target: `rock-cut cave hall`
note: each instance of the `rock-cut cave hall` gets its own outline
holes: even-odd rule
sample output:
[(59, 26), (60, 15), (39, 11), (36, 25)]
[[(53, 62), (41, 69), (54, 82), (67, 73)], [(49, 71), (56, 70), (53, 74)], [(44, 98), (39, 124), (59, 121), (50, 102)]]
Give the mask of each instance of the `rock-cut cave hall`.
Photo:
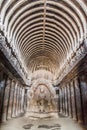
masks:
[(0, 0), (0, 130), (63, 130), (87, 130), (87, 0)]

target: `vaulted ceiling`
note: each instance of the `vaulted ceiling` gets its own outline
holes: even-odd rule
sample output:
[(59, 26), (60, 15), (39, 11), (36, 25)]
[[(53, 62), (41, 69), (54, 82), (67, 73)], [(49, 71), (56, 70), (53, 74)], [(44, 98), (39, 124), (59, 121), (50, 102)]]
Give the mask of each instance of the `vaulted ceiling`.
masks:
[(24, 66), (28, 73), (32, 73), (38, 70), (42, 70), (43, 69), (51, 72), (55, 75), (57, 76), (65, 62), (70, 59), (71, 55), (77, 50), (85, 37), (86, 37), (87, 33), (87, 0), (0, 0), (1, 6), (1, 19), (2, 29), (9, 42), (11, 46), (15, 51), (18, 57)]

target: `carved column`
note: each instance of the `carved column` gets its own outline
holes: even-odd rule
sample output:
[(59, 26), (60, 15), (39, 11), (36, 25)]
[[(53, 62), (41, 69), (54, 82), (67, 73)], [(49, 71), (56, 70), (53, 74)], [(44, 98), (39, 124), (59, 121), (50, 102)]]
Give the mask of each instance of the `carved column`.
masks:
[(71, 99), (70, 95), (71, 97), (70, 92), (70, 87), (68, 82), (67, 86), (68, 98), (68, 102), (69, 114), (70, 118), (71, 116)]
[(64, 114), (64, 87), (62, 87), (62, 104), (63, 102), (62, 107), (62, 111)]
[(76, 114), (75, 103), (75, 99), (74, 86), (73, 81), (71, 81), (71, 96), (72, 108), (72, 115), (73, 119), (77, 120), (76, 119)]
[(20, 102), (19, 98), (20, 94), (20, 84), (18, 84), (18, 88), (17, 95), (17, 115), (19, 115), (20, 111)]
[(69, 115), (69, 105), (68, 92), (68, 86), (67, 88), (68, 83), (66, 86), (66, 97), (67, 99), (66, 98), (67, 102), (66, 106), (67, 104), (66, 109), (66, 115), (70, 116)]
[(66, 98), (65, 95), (66, 97), (65, 90), (65, 86), (64, 84), (63, 91), (63, 113), (66, 114)]
[(86, 115), (87, 111), (87, 76), (86, 75), (82, 75), (82, 77), (81, 75), (79, 81), (80, 79), (80, 86), (81, 90), (80, 91), (81, 95), (81, 99), (82, 111), (82, 115), (84, 124), (87, 124), (87, 113)]
[(67, 103), (68, 105), (67, 98), (67, 86), (65, 86), (65, 114), (68, 115), (67, 110)]
[(7, 109), (6, 117), (8, 120), (9, 114), (10, 100), (11, 90), (12, 83), (12, 79), (9, 79), (8, 92), (9, 90), (8, 96), (8, 98)]
[(19, 89), (18, 98), (18, 112), (20, 115), (21, 111), (21, 85), (19, 85)]
[(24, 96), (24, 112), (26, 112), (27, 108), (27, 89), (25, 89)]
[(66, 114), (66, 106), (65, 95), (65, 84), (63, 90), (64, 88), (64, 114)]
[(69, 86), (70, 92), (70, 102), (71, 112), (71, 116), (73, 119), (73, 111), (72, 98), (72, 93), (71, 88), (72, 90), (71, 80), (69, 84), (70, 88)]
[(22, 84), (20, 87), (20, 114), (22, 109), (22, 107), (21, 109), (22, 99)]
[(5, 92), (7, 80), (7, 75), (3, 74), (2, 75), (2, 79), (0, 81), (0, 123), (2, 121), (4, 116), (3, 115), (4, 111), (5, 113), (4, 107), (5, 103), (4, 102), (5, 96)]
[(12, 111), (13, 103), (14, 91), (14, 84), (15, 84), (13, 80), (12, 80), (10, 93), (9, 103), (8, 114), (8, 118), (9, 120), (12, 116)]
[(20, 116), (21, 110), (21, 85), (19, 83), (18, 92), (18, 113)]
[(61, 109), (62, 107), (61, 111), (63, 114), (63, 88), (61, 88), (61, 102), (62, 100), (61, 105)]
[(9, 97), (10, 85), (10, 79), (8, 78), (6, 85), (5, 92), (4, 99), (3, 103), (4, 101), (3, 110), (3, 119), (1, 120), (6, 121), (7, 117), (7, 113), (8, 103)]
[(14, 102), (15, 90), (15, 83), (16, 85), (15, 81), (13, 81), (12, 88), (12, 97), (11, 110), (11, 118), (13, 116), (14, 106)]
[(18, 90), (19, 88), (18, 83), (17, 81), (16, 92), (16, 102), (15, 111), (15, 115), (18, 116)]
[(22, 86), (22, 91), (21, 104), (21, 112), (24, 113), (24, 109), (23, 105), (24, 101), (24, 88)]
[(12, 117), (15, 117), (16, 115), (15, 111), (16, 107), (16, 96), (17, 86), (17, 82), (15, 81), (14, 87), (14, 91), (13, 100), (13, 104), (12, 109), (13, 107), (12, 112)]
[(60, 112), (62, 112), (62, 89), (60, 87), (59, 91), (60, 103)]
[(57, 99), (58, 103), (57, 104), (57, 111), (60, 112), (60, 91), (58, 89)]
[(76, 98), (77, 112), (78, 121), (82, 123), (82, 112), (81, 101), (80, 88), (79, 83), (77, 78), (75, 78), (75, 88)]
[(76, 79), (73, 79), (73, 83), (74, 95), (75, 107), (75, 111), (74, 115), (75, 113), (74, 118), (76, 120), (78, 120), (77, 110), (77, 106), (76, 95), (75, 82)]

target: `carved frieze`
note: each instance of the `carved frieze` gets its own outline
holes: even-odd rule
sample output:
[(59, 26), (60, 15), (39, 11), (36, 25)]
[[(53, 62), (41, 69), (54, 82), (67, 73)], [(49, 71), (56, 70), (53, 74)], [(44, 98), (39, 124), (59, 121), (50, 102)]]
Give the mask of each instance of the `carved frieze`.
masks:
[(61, 80), (73, 69), (73, 66), (74, 68), (76, 64), (83, 58), (84, 58), (84, 57), (87, 53), (87, 39), (84, 40), (82, 46), (81, 44), (78, 50), (77, 48), (77, 52), (76, 50), (75, 54), (71, 59), (67, 60), (67, 61), (63, 67), (62, 70), (61, 75), (59, 75), (58, 82), (56, 83), (60, 83)]
[(26, 75), (25, 77), (26, 73), (27, 72), (25, 72), (23, 67), (22, 66), (22, 65), (18, 59), (15, 54), (15, 52), (13, 52), (13, 48), (10, 47), (9, 43), (7, 43), (5, 38), (2, 34), (1, 32), (0, 35), (0, 49), (4, 54), (9, 61), (12, 65), (17, 71), (20, 76), (24, 79), (25, 82), (26, 80)]

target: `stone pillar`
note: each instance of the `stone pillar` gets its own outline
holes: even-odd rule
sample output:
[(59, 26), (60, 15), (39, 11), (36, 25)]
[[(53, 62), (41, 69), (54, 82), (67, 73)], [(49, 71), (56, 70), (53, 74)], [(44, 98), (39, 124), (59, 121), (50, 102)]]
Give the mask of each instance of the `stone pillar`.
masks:
[(20, 85), (18, 84), (17, 97), (17, 117), (20, 113), (20, 102), (19, 98), (20, 94)]
[(60, 87), (59, 91), (60, 103), (60, 112), (62, 112), (62, 89)]
[(23, 113), (22, 109), (22, 105), (23, 103), (22, 104), (23, 100), (23, 94), (22, 96), (23, 92), (23, 89), (21, 84), (20, 91), (20, 113)]
[(18, 90), (19, 88), (18, 83), (17, 81), (16, 92), (16, 100), (15, 104), (16, 102), (15, 109), (15, 115), (18, 116)]
[(3, 74), (2, 75), (2, 79), (0, 79), (0, 121), (1, 123), (4, 119), (2, 118), (4, 117), (3, 113), (5, 112), (4, 108), (5, 102), (4, 104), (5, 99), (4, 101), (5, 97), (5, 92), (7, 80), (7, 75)]
[(18, 93), (17, 98), (17, 103), (18, 105), (17, 106), (18, 114), (20, 117), (21, 111), (21, 107), (22, 95), (22, 88), (20, 84), (18, 86), (18, 91), (17, 95)]
[(60, 91), (58, 90), (57, 98), (58, 102), (57, 107), (58, 110), (56, 111), (60, 112)]
[(82, 113), (83, 121), (86, 126), (87, 122), (87, 76), (86, 75), (82, 75), (81, 77), (80, 75), (80, 81), (81, 95), (81, 99), (82, 101), (81, 100), (82, 108)]
[(62, 112), (64, 113), (64, 106), (65, 108), (64, 99), (64, 87), (62, 87), (62, 102), (63, 104), (62, 109), (63, 111)]
[(12, 116), (12, 111), (13, 103), (14, 91), (14, 81), (12, 80), (10, 92), (9, 104), (8, 111), (8, 117), (6, 118), (10, 119)]
[(74, 119), (77, 120), (78, 120), (77, 110), (77, 106), (76, 95), (75, 84), (75, 80), (77, 79), (73, 79), (73, 83), (74, 95), (75, 107), (75, 112)]
[(27, 89), (25, 89), (24, 96), (24, 112), (26, 112), (27, 108)]
[(75, 102), (75, 98), (74, 87), (73, 80), (71, 83), (71, 96), (72, 108), (72, 115), (73, 119), (77, 120), (76, 119), (76, 111)]
[(14, 107), (14, 102), (15, 90), (15, 85), (16, 85), (15, 81), (13, 81), (12, 88), (12, 99), (11, 112), (11, 117), (13, 117)]
[(21, 84), (20, 91), (20, 114), (22, 111), (21, 105), (22, 103), (22, 86)]
[(67, 86), (65, 86), (65, 114), (68, 115), (67, 111), (68, 107), (67, 104), (68, 106), (67, 98), (68, 94), (67, 96)]
[(8, 97), (7, 110), (6, 115), (6, 119), (8, 119), (9, 113), (9, 109), (10, 99), (11, 89), (12, 81), (13, 80), (9, 79), (8, 90)]
[(22, 88), (22, 93), (21, 106), (21, 112), (24, 113), (24, 105), (23, 107), (24, 103), (24, 88)]
[(82, 112), (81, 99), (80, 88), (79, 83), (77, 78), (75, 78), (75, 88), (76, 98), (77, 112), (78, 122), (81, 123), (82, 123)]
[(19, 104), (19, 109), (18, 107), (19, 111), (19, 114), (21, 114), (21, 84), (19, 87), (19, 100), (18, 98)]
[(67, 102), (66, 106), (67, 104), (66, 109), (67, 107), (66, 111), (66, 115), (70, 116), (69, 115), (69, 103), (68, 99), (69, 101), (68, 96), (68, 89), (66, 84), (66, 94)]
[(1, 120), (6, 121), (7, 117), (7, 113), (8, 103), (9, 97), (10, 85), (10, 79), (8, 78), (6, 85), (5, 92), (4, 99), (3, 112), (3, 119)]
[(64, 87), (64, 113), (66, 116), (66, 102), (67, 104), (66, 95), (66, 84)]
[(16, 117), (16, 110), (15, 112), (16, 106), (16, 96), (17, 86), (17, 82), (15, 80), (15, 82), (14, 86), (15, 84), (14, 88), (14, 92), (13, 103), (12, 116), (12, 117)]
[(70, 118), (72, 116), (71, 111), (71, 100), (70, 89), (69, 82), (67, 85), (68, 98), (68, 102), (69, 114)]
[(62, 100), (61, 105), (61, 111), (63, 114), (63, 89), (61, 87), (61, 102)]
[(70, 92), (70, 102), (71, 112), (71, 116), (73, 119), (73, 112), (72, 99), (72, 90), (71, 92), (72, 87), (71, 82), (69, 84), (70, 88), (69, 86)]

